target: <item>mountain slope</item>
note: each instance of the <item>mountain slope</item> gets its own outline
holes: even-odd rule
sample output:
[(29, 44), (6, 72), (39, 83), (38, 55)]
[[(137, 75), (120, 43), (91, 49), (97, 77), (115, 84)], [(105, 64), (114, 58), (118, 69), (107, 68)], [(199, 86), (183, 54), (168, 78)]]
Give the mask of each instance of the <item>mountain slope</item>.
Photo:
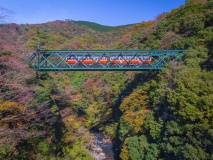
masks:
[(81, 25), (87, 26), (87, 27), (92, 29), (96, 31), (106, 32), (115, 31), (119, 29), (134, 25), (134, 24), (125, 25), (117, 26), (114, 27), (110, 26), (101, 25), (97, 23), (85, 21), (71, 21), (76, 24)]

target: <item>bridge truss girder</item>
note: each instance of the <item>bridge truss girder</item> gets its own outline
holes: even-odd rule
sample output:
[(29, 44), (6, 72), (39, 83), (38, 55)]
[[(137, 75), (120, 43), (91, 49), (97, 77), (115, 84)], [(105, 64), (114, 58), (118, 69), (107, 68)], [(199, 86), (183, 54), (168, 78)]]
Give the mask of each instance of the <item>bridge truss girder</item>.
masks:
[[(109, 71), (129, 71), (150, 70), (158, 70), (163, 69), (165, 65), (174, 60), (177, 60), (180, 55), (186, 51), (183, 50), (40, 50), (36, 52), (37, 60), (34, 67), (38, 70), (43, 71), (96, 71), (100, 70)], [(67, 61), (67, 57), (72, 57), (76, 60), (76, 64), (69, 64)], [(111, 57), (114, 57), (114, 60), (126, 61), (128, 63), (112, 63)], [(102, 64), (97, 62), (104, 57), (106, 57), (108, 63)], [(94, 63), (90, 64), (83, 63), (85, 59), (90, 59), (94, 61)], [(145, 62), (142, 60), (146, 57), (152, 57), (152, 62)], [(136, 58), (140, 63), (138, 64), (132, 63), (132, 60)], [(30, 60), (35, 57), (34, 53)]]

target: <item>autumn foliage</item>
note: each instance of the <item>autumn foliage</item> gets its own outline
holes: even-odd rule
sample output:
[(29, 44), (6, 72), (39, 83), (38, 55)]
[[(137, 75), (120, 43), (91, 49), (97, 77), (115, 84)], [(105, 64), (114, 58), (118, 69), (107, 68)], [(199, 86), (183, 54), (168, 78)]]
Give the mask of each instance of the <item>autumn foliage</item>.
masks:
[[(213, 34), (212, 0), (188, 0), (184, 5), (169, 12), (161, 14), (154, 20), (114, 28), (110, 28), (87, 22), (75, 22), (68, 20), (64, 21), (60, 20), (41, 24), (25, 24), (21, 25), (15, 24), (8, 24), (0, 25), (0, 138), (0, 159), (92, 159), (90, 152), (94, 142), (90, 130), (97, 129), (112, 139), (115, 143), (121, 159), (141, 160), (146, 159), (212, 159), (213, 153), (213, 87), (212, 74), (213, 65), (212, 61), (213, 57)], [(169, 64), (162, 71), (124, 72), (37, 72), (28, 66), (26, 59), (38, 49), (99, 49), (103, 50), (108, 49), (183, 49), (188, 51), (180, 59)]]

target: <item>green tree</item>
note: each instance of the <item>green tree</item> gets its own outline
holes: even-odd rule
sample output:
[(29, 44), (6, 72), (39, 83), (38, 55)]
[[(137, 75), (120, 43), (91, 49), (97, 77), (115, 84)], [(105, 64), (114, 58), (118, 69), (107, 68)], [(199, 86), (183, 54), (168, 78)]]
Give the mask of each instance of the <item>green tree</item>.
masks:
[(130, 137), (128, 144), (129, 154), (130, 159), (135, 160), (153, 160), (157, 158), (159, 153), (158, 146), (157, 144), (151, 143), (148, 142), (146, 137), (143, 135), (139, 137)]

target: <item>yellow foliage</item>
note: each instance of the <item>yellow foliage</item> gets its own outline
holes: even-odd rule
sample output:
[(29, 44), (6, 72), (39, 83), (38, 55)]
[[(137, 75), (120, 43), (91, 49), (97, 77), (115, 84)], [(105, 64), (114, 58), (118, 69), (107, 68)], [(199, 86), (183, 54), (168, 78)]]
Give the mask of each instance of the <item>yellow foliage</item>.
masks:
[(147, 27), (150, 26), (154, 24), (154, 22), (155, 21), (151, 20), (145, 23), (146, 28)]
[(7, 110), (12, 111), (16, 113), (23, 113), (25, 108), (24, 105), (21, 104), (16, 102), (5, 101), (1, 104), (0, 105), (0, 111), (6, 111)]
[(138, 89), (133, 92), (127, 97), (124, 99), (120, 106), (120, 109), (123, 113), (123, 118), (125, 122), (126, 123), (133, 127), (133, 131), (134, 131), (136, 135), (138, 132), (142, 131), (142, 127), (144, 123), (144, 120), (146, 116), (149, 111), (147, 108), (148, 108), (148, 103), (147, 92), (141, 89)]
[(82, 98), (82, 94), (77, 94), (76, 97), (77, 101), (82, 101), (83, 97)]
[(69, 85), (70, 81), (68, 78), (65, 78), (64, 80), (64, 84)]
[(68, 118), (67, 121), (67, 123), (71, 124), (76, 122), (75, 121), (73, 118)]
[(131, 125), (132, 126), (133, 126), (134, 131), (136, 134), (141, 131), (142, 131), (142, 127), (140, 127), (144, 124), (144, 120), (147, 114), (150, 110), (144, 109), (141, 110), (137, 112), (126, 112), (128, 113), (123, 116), (125, 123), (127, 123)]
[(66, 126), (70, 126), (71, 124), (72, 128), (76, 129), (80, 127), (81, 126), (80, 123), (79, 123), (73, 118), (67, 118), (66, 122), (65, 123)]
[(129, 160), (130, 159), (128, 155), (128, 149), (127, 145), (129, 140), (129, 138), (126, 138), (124, 141), (123, 145), (121, 149), (120, 158), (123, 160)]
[(77, 122), (75, 122), (73, 126), (74, 129), (77, 129), (82, 126)]
[(97, 97), (101, 95), (101, 89), (94, 85), (93, 88), (93, 93), (95, 97)]
[(147, 93), (145, 91), (141, 90), (137, 90), (132, 93), (128, 97), (124, 99), (120, 106), (120, 109), (123, 113), (131, 111), (138, 110), (139, 107), (144, 108), (148, 107), (147, 106)]

